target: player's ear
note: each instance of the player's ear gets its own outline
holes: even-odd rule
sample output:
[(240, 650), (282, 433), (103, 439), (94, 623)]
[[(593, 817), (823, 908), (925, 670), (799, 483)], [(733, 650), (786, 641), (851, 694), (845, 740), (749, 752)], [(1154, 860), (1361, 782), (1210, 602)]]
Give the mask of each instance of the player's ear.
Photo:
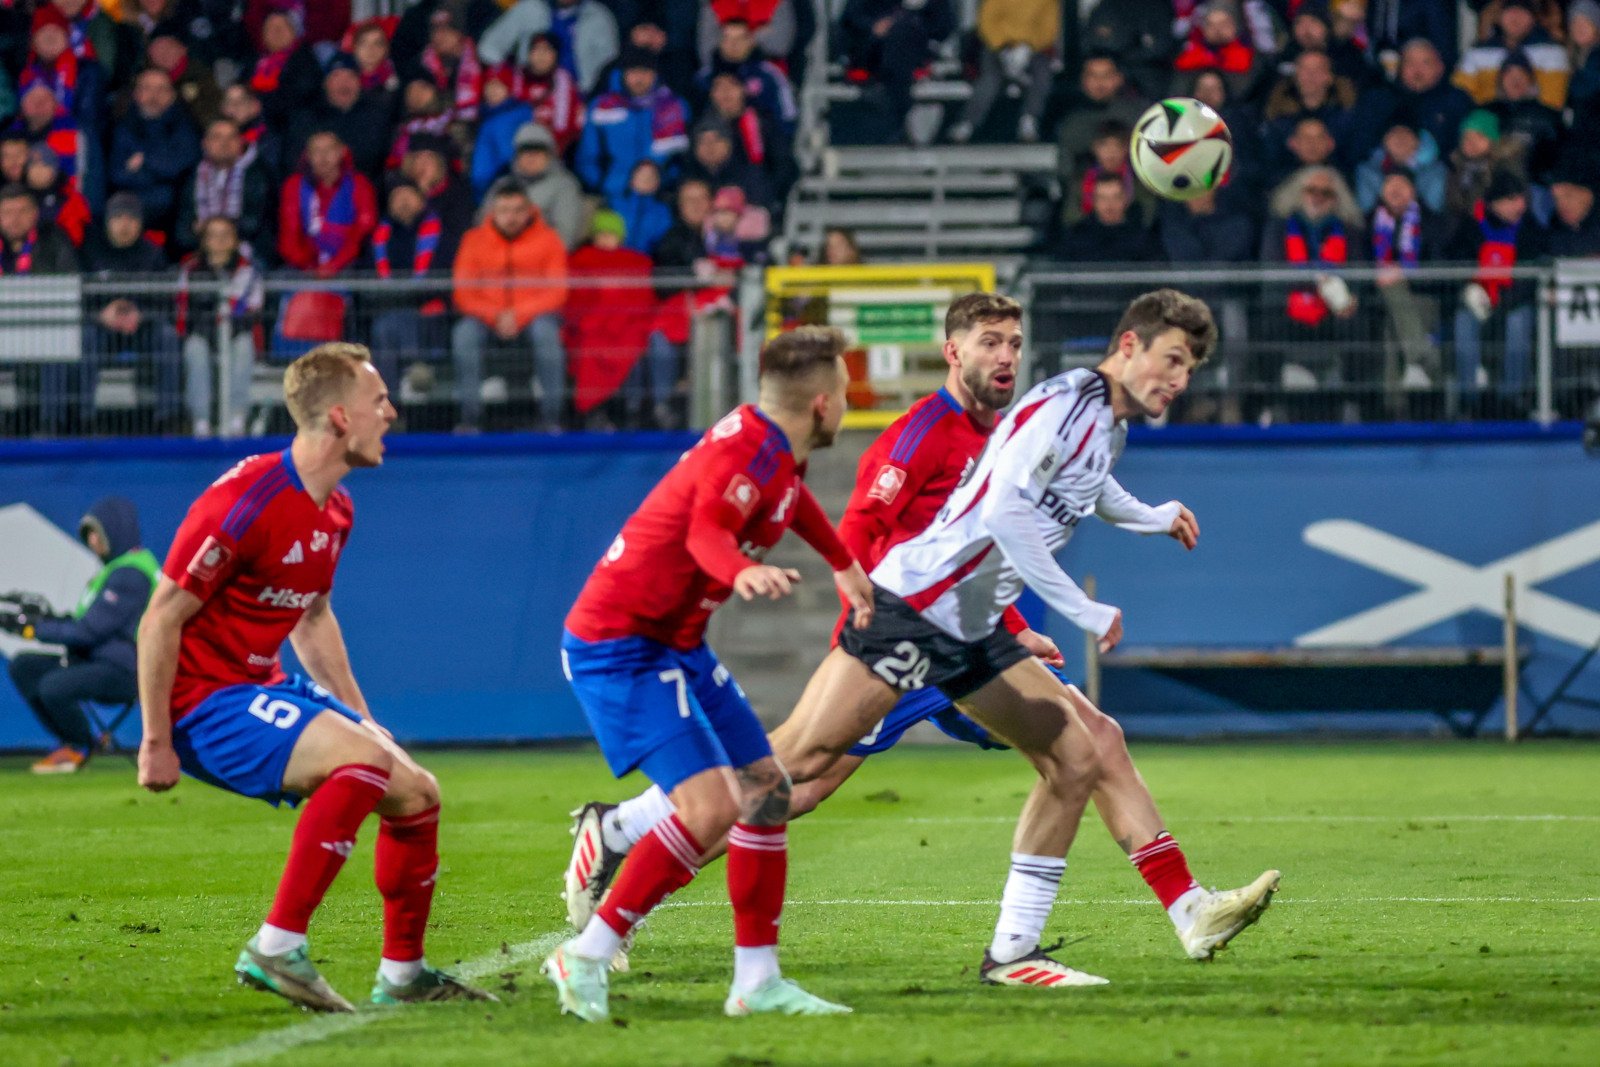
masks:
[(959, 346), (958, 339), (954, 337), (947, 337), (942, 346), (942, 353), (948, 366), (958, 366), (958, 354)]
[(349, 432), (349, 418), (346, 406), (342, 403), (338, 403), (331, 406), (327, 413), (327, 420), (330, 427), (335, 433), (341, 436)]

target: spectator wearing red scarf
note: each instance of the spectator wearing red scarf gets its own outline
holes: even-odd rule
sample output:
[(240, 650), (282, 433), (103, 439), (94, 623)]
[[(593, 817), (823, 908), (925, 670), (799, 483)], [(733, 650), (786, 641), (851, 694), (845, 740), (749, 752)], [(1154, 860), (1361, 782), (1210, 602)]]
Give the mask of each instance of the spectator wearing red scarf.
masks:
[(377, 225), (376, 199), (371, 183), (356, 171), (345, 146), (333, 132), (323, 131), (312, 135), (306, 146), (302, 168), (284, 182), (279, 205), (279, 255), (285, 265), (327, 279), (351, 267), (359, 256), (363, 243)]
[(521, 80), (514, 90), (533, 108), (533, 120), (548, 129), (554, 137), (559, 152), (565, 156), (582, 132), (585, 115), (584, 103), (574, 76), (561, 65), (559, 43), (553, 34), (541, 33), (534, 36), (530, 42), (527, 61), (520, 72)]
[(275, 11), (267, 14), (261, 22), (259, 56), (247, 80), (250, 88), (260, 100), (267, 123), (280, 133), (296, 113), (314, 104), (320, 92), (322, 77), (321, 67), (310, 47), (303, 39), (298, 23), (288, 12)]
[(1242, 34), (1239, 10), (1231, 0), (1213, 0), (1197, 9), (1198, 24), (1191, 29), (1188, 39), (1174, 62), (1174, 69), (1181, 74), (1214, 67), (1222, 72), (1228, 84), (1229, 95), (1236, 100), (1251, 97), (1266, 68), (1248, 39)]
[(799, 175), (793, 152), (793, 138), (785, 134), (781, 126), (771, 114), (749, 103), (745, 81), (732, 72), (724, 70), (711, 79), (708, 114), (722, 118), (734, 132), (734, 157), (764, 172), (778, 202), (785, 202), (789, 190)]
[(49, 142), (62, 158), (64, 172), (77, 179), (93, 206), (104, 201), (103, 165), (100, 149), (102, 129), (101, 118), (105, 110), (105, 71), (94, 58), (78, 58), (70, 44), (71, 24), (58, 8), (46, 2), (35, 10), (32, 22), (31, 48), (18, 80), (18, 93), (25, 98), (34, 85), (48, 87), (57, 102)]
[(245, 6), (244, 25), (251, 42), (262, 42), (265, 22), (274, 14), (281, 14), (294, 19), (301, 34), (309, 44), (338, 42), (351, 24), (352, 0), (249, 0)]
[(66, 234), (75, 247), (82, 249), (87, 229), (91, 223), (91, 213), (87, 200), (62, 171), (60, 158), (48, 145), (40, 144), (31, 148), (25, 174), (25, 183), (39, 201), (42, 217)]
[[(1528, 210), (1528, 191), (1525, 179), (1516, 171), (1505, 169), (1494, 172), (1483, 200), (1476, 204), (1468, 218), (1457, 219), (1448, 258), (1478, 263), (1475, 279), (1465, 287), (1454, 320), (1457, 389), (1464, 405), (1474, 413), (1519, 417), (1531, 408), (1527, 394), (1534, 342), (1537, 288), (1535, 280), (1513, 278), (1512, 271), (1548, 255), (1549, 235)], [(1484, 370), (1482, 344), (1485, 331), (1499, 326), (1504, 341), (1495, 400), (1480, 413), (1479, 374)]]

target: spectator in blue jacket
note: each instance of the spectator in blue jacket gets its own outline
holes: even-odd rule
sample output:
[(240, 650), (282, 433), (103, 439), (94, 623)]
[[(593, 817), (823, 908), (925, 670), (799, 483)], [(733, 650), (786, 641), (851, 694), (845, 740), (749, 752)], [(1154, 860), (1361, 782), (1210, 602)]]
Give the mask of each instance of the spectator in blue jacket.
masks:
[(635, 163), (647, 157), (657, 163), (668, 182), (676, 178), (678, 158), (688, 146), (688, 111), (686, 103), (657, 79), (657, 57), (646, 50), (629, 46), (622, 57), (623, 83), (621, 90), (601, 93), (590, 105), (576, 157), (577, 174), (588, 188), (601, 192), (608, 200), (625, 193)]
[(60, 741), (60, 747), (33, 765), (34, 773), (70, 773), (81, 768), (98, 741), (82, 705), (85, 700), (116, 705), (137, 699), (135, 642), (138, 623), (155, 586), (159, 570), (157, 558), (142, 546), (136, 506), (124, 498), (112, 496), (98, 501), (80, 521), (79, 537), (105, 564), (90, 581), (71, 615), (57, 616), (38, 606), (20, 605), (0, 614), (0, 628), (29, 640), (65, 646), (67, 653), (17, 653), (10, 662), (9, 673), (18, 691), (46, 729)]
[(661, 187), (661, 171), (652, 159), (642, 159), (633, 167), (627, 191), (610, 201), (610, 208), (625, 220), (625, 248), (652, 256), (656, 246), (673, 224), (672, 211), (658, 198)]
[(488, 73), (483, 87), (479, 126), (473, 150), (470, 168), (471, 183), (476, 199), (481, 201), (495, 179), (505, 173), (515, 155), (516, 135), (523, 125), (533, 120), (533, 109), (527, 102), (513, 95), (512, 88), (515, 72), (512, 67), (501, 65)]
[(1440, 158), (1438, 147), (1431, 134), (1420, 130), (1412, 119), (1404, 117), (1396, 119), (1383, 135), (1382, 143), (1356, 171), (1356, 194), (1358, 203), (1364, 213), (1370, 214), (1377, 206), (1385, 175), (1403, 169), (1412, 177), (1419, 202), (1429, 212), (1437, 214), (1444, 210), (1450, 169)]
[(146, 223), (153, 228), (170, 231), (174, 222), (180, 186), (201, 158), (200, 137), (187, 108), (179, 101), (172, 80), (165, 71), (151, 67), (139, 73), (134, 86), (134, 106), (113, 131), (110, 165), (111, 190), (136, 193), (144, 206)]

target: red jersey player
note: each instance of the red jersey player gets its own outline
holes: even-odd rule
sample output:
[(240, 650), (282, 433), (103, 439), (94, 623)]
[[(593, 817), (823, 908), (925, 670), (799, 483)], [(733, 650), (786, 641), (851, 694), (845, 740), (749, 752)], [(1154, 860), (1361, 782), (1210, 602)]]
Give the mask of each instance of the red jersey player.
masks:
[(833, 1014), (850, 1010), (815, 997), (779, 974), (776, 946), (787, 859), (784, 823), (788, 782), (745, 695), (703, 641), (708, 616), (731, 595), (779, 597), (789, 593), (799, 573), (760, 562), (789, 526), (828, 561), (859, 626), (870, 622), (870, 586), (800, 477), (811, 450), (831, 445), (843, 417), (846, 381), (842, 334), (828, 327), (802, 327), (771, 340), (762, 351), (759, 403), (738, 408), (712, 427), (648, 495), (599, 562), (567, 618), (561, 649), (563, 667), (614, 775), (639, 770), (671, 797), (675, 811), (642, 837), (623, 863), (604, 901), (577, 937), (554, 950), (543, 970), (557, 988), (561, 1008), (591, 1022), (608, 1018), (608, 967), (626, 936), (661, 900), (693, 879), (703, 859), (704, 845), (728, 837), (728, 887), (735, 919), (735, 974), (725, 1013)]
[[(139, 784), (157, 793), (176, 786), (180, 771), (229, 791), (277, 804), (305, 801), (270, 913), (234, 966), (239, 980), (313, 1010), (352, 1012), (352, 1005), (322, 978), (308, 956), (306, 933), (311, 916), (353, 848), (358, 827), (374, 810), (381, 816), (375, 859), (377, 885), (384, 901), (383, 953), (371, 999), (378, 1004), (459, 998), (495, 999), (426, 964), (423, 943), (437, 872), (438, 783), (376, 724), (356, 683), (328, 596), (352, 527), (352, 502), (339, 483), (352, 469), (382, 464), (384, 435), (397, 414), (364, 346), (330, 342), (295, 360), (285, 373), (285, 400), (298, 430), (288, 450), (244, 459), (200, 495), (179, 527), (139, 632), (138, 671), (144, 733), (139, 755)], [(314, 681), (285, 675), (278, 658), (286, 637)]]

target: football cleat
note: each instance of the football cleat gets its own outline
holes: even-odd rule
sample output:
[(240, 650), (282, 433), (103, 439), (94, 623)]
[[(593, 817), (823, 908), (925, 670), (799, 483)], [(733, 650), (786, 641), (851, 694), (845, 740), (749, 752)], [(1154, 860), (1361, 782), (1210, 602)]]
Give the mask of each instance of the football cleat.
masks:
[(600, 802), (589, 802), (570, 813), (575, 818), (571, 832), (575, 839), (571, 856), (564, 875), (564, 898), (566, 902), (568, 920), (576, 930), (583, 930), (597, 909), (627, 853), (607, 848), (602, 829), (602, 819), (617, 806)]
[(568, 947), (568, 943), (557, 947), (545, 961), (540, 970), (556, 987), (562, 1014), (570, 1013), (585, 1021), (600, 1022), (609, 1019), (608, 996), (608, 974), (606, 961), (570, 953)]
[(730, 1017), (743, 1017), (758, 1014), (777, 1014), (793, 1016), (809, 1016), (847, 1014), (854, 1010), (846, 1006), (830, 1002), (809, 993), (792, 981), (774, 974), (753, 990), (745, 993), (731, 991), (724, 1005), (724, 1014)]
[(1201, 961), (1211, 960), (1215, 952), (1224, 947), (1237, 935), (1256, 921), (1268, 906), (1278, 888), (1281, 875), (1278, 870), (1267, 870), (1247, 886), (1227, 891), (1207, 891), (1194, 910), (1192, 924), (1179, 937), (1189, 958)]
[(424, 964), (420, 973), (411, 982), (399, 985), (390, 982), (380, 974), (370, 996), (372, 1004), (387, 1006), (396, 1004), (464, 1000), (499, 1002), (499, 998), (491, 993), (468, 984), (442, 970)]
[(309, 958), (307, 948), (304, 944), (282, 955), (270, 956), (259, 952), (256, 938), (252, 937), (240, 955), (234, 969), (240, 983), (281, 996), (307, 1010), (323, 1012), (354, 1012), (353, 1005), (329, 986)]
[(1026, 955), (1014, 961), (1003, 963), (996, 962), (986, 949), (978, 977), (984, 984), (1003, 985), (1020, 985), (1046, 987), (1075, 987), (1108, 985), (1108, 979), (1076, 970), (1052, 958), (1048, 953), (1061, 947), (1062, 941), (1053, 945), (1036, 948)]

